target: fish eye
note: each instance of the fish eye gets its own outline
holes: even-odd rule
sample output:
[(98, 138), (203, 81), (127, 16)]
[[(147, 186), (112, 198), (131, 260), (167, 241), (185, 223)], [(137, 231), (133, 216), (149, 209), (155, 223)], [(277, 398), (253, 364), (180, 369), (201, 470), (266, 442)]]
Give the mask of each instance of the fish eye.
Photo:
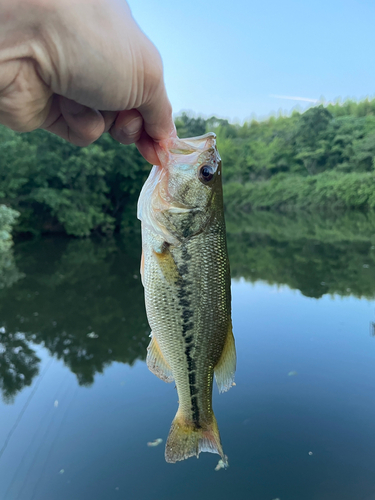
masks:
[(214, 170), (210, 165), (204, 165), (200, 168), (199, 173), (199, 179), (202, 181), (206, 183), (210, 181), (211, 181), (214, 176), (215, 171)]

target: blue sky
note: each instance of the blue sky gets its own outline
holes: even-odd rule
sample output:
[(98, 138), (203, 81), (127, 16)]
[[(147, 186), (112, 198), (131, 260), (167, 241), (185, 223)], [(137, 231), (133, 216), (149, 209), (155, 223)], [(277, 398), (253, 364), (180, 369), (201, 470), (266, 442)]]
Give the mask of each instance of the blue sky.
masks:
[(281, 111), (287, 113), (297, 106), (304, 110), (314, 102), (287, 99), (274, 96), (286, 96), (317, 100), (323, 97), (327, 101), (350, 98), (358, 99), (375, 96), (375, 0), (349, 0), (267, 0), (249, 1), (237, 0), (227, 1), (215, 0), (129, 0), (133, 14), (140, 26), (160, 51), (164, 64), (166, 86), (175, 114), (185, 109), (207, 117), (213, 115), (241, 122), (254, 116), (261, 118)]

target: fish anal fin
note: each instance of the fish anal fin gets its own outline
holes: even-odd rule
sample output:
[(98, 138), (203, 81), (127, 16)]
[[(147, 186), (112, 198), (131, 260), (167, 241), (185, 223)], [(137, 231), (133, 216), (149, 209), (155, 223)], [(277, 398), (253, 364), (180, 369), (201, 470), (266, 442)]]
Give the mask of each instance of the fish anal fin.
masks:
[(212, 414), (212, 422), (201, 427), (196, 427), (192, 421), (187, 421), (178, 411), (172, 423), (165, 449), (165, 458), (167, 462), (172, 463), (186, 459), (192, 456), (199, 458), (200, 452), (207, 452), (216, 453), (220, 455), (224, 463), (228, 466), (227, 458), (224, 454), (223, 451), (216, 419)]
[(152, 335), (151, 341), (147, 349), (147, 355), (146, 362), (149, 370), (162, 380), (168, 383), (174, 380), (170, 366), (164, 357), (160, 349), (160, 347), (155, 337)]
[(231, 320), (229, 320), (228, 331), (225, 342), (223, 350), (220, 358), (218, 362), (214, 368), (215, 378), (218, 388), (220, 393), (228, 391), (232, 386), (234, 384), (234, 380), (236, 368), (236, 355), (235, 342), (232, 329), (232, 325)]

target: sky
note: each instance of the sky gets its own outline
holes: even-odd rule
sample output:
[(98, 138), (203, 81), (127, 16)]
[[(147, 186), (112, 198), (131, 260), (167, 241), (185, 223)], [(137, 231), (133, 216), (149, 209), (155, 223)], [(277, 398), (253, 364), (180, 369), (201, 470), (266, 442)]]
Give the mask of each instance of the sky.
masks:
[(157, 47), (163, 59), (166, 88), (175, 114), (185, 111), (205, 117), (214, 115), (239, 123), (254, 118), (261, 119), (280, 112), (287, 114), (296, 108), (303, 110), (323, 99), (327, 102), (350, 98), (357, 100), (375, 96), (375, 0), (226, 0), (128, 0), (133, 14), (139, 25)]

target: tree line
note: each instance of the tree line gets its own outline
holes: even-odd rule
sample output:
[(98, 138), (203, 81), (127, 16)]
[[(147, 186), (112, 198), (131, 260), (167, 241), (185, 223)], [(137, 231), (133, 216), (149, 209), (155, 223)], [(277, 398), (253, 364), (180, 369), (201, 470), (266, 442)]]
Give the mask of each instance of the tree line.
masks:
[[(305, 209), (327, 211), (353, 209), (367, 210), (375, 208), (375, 99), (315, 106), (302, 113), (295, 111), (289, 116), (271, 117), (263, 121), (252, 120), (243, 124), (233, 124), (224, 119), (195, 117), (183, 114), (175, 119), (179, 137), (197, 136), (213, 130), (217, 135), (218, 146), (223, 162), (225, 204), (229, 211), (250, 211), (255, 209), (285, 211)], [(95, 232), (109, 235), (114, 233), (131, 231), (138, 226), (136, 219), (136, 201), (150, 168), (134, 147), (120, 145), (107, 134), (92, 145), (82, 149), (72, 145), (59, 138), (41, 130), (26, 134), (18, 134), (0, 126), (0, 203), (21, 213), (14, 230), (34, 234), (61, 232), (76, 236), (86, 236)]]

